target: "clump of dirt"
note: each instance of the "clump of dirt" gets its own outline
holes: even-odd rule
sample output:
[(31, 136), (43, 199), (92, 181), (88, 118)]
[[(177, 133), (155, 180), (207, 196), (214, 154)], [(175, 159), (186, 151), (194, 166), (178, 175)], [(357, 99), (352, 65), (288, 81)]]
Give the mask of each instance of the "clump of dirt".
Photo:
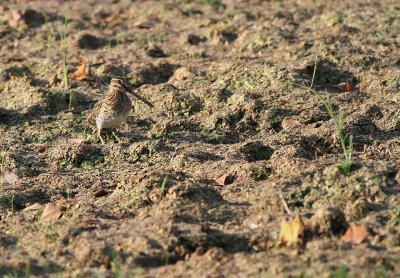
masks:
[(347, 225), (344, 214), (338, 209), (331, 207), (326, 208), (322, 208), (317, 210), (310, 220), (311, 224), (310, 230), (317, 234), (330, 235), (328, 234), (340, 235), (344, 233)]
[(78, 39), (77, 44), (77, 46), (82, 49), (96, 49), (104, 47), (106, 44), (107, 46), (107, 40), (103, 38), (99, 38), (95, 36), (88, 34), (84, 34)]

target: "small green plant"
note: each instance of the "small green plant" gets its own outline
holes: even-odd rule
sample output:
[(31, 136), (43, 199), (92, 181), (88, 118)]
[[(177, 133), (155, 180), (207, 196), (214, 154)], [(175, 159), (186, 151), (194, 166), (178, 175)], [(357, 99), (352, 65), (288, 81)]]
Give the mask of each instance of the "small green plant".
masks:
[[(68, 79), (67, 66), (67, 60), (66, 62), (67, 50), (66, 43), (68, 27), (68, 14), (69, 0), (66, 1), (65, 13), (64, 30), (59, 32), (61, 40), (61, 54), (63, 69), (63, 71), (64, 87), (66, 91), (69, 87)], [(71, 92), (69, 94), (69, 110), (73, 109), (72, 108), (72, 105), (74, 94), (75, 93)]]
[(70, 189), (68, 185), (66, 188), (66, 191), (67, 199), (71, 199), (70, 198), (71, 193), (70, 195)]
[(50, 62), (50, 52), (52, 45), (53, 33), (48, 22), (48, 18), (46, 16), (45, 18), (45, 25), (47, 32), (46, 31), (46, 36), (47, 54), (47, 61)]
[(30, 263), (31, 262), (27, 261), (25, 267), (25, 278), (31, 277), (30, 276)]
[(200, 3), (204, 6), (215, 5), (219, 5), (222, 3), (218, 0), (201, 0)]
[(117, 45), (121, 44), (120, 43), (124, 44), (126, 41), (126, 35), (125, 33), (121, 33), (119, 37), (117, 39)]
[(59, 266), (57, 267), (56, 268), (57, 276), (58, 278), (62, 278), (63, 276), (63, 271), (64, 271), (63, 267)]
[(161, 201), (163, 196), (164, 191), (166, 182), (167, 182), (168, 176), (167, 174), (164, 178), (162, 183), (161, 186), (159, 198), (159, 201)]
[(11, 210), (13, 214), (14, 211), (14, 199), (15, 197), (14, 194), (10, 200)]
[(394, 209), (394, 215), (391, 216), (391, 218), (388, 223), (389, 223), (390, 227), (393, 227), (399, 224), (400, 222), (400, 210), (399, 208), (395, 208), (397, 209)]
[(67, 37), (68, 19), (68, 6), (69, 2), (68, 0), (66, 1), (65, 16), (64, 27), (64, 31), (59, 31), (60, 36), (62, 45), (61, 53), (63, 66), (64, 84), (65, 89), (68, 89), (68, 80), (66, 62), (66, 41)]
[(145, 34), (141, 33), (140, 33), (138, 37), (136, 42), (139, 47), (143, 47), (149, 44), (150, 40)]
[(37, 212), (35, 217), (38, 221), (41, 217), (43, 212), (43, 210), (41, 207)]
[(204, 135), (208, 138), (212, 138), (210, 139), (216, 138), (221, 135), (221, 131), (219, 130), (214, 130), (211, 132), (209, 132)]
[(138, 266), (134, 268), (133, 273), (133, 277), (138, 278), (142, 277), (143, 273), (143, 269), (139, 266)]
[(348, 174), (353, 170), (355, 165), (354, 161), (348, 161), (350, 162), (345, 161), (343, 162), (342, 162), (336, 165), (337, 168), (342, 172)]
[(110, 262), (112, 270), (113, 276), (113, 277), (118, 278), (123, 277), (122, 274), (122, 265), (121, 260), (118, 255), (114, 250), (112, 250), (109, 256), (110, 256)]
[(16, 268), (14, 267), (13, 266), (12, 273), (13, 271), (13, 276), (14, 278), (18, 278), (18, 273)]
[(344, 278), (348, 277), (348, 273), (347, 275), (348, 269), (343, 265), (342, 265), (336, 269), (333, 273), (331, 273), (330, 277), (333, 278)]
[(305, 271), (302, 271), (300, 274), (299, 278), (308, 278), (311, 277), (307, 275)]
[(247, 77), (244, 81), (244, 85), (246, 89), (250, 89), (254, 88), (255, 84), (255, 80), (251, 77)]
[(328, 95), (325, 97), (317, 91), (312, 88), (314, 80), (316, 69), (316, 63), (315, 63), (313, 75), (312, 80), (310, 87), (304, 86), (305, 85), (295, 84), (298, 86), (308, 90), (315, 94), (324, 105), (333, 121), (339, 137), (340, 142), (343, 152), (345, 159), (343, 162), (338, 164), (337, 166), (342, 172), (346, 173), (350, 173), (354, 167), (355, 163), (351, 158), (352, 154), (353, 140), (353, 135), (349, 133), (344, 135), (342, 131), (344, 112), (340, 109), (336, 114), (333, 108), (332, 104)]
[(165, 265), (168, 265), (170, 261), (171, 255), (168, 253), (167, 253), (164, 258), (164, 261)]
[(360, 205), (358, 207), (359, 213), (359, 215), (360, 221), (363, 217), (364, 219), (364, 214), (363, 207), (364, 206)]
[(5, 155), (7, 154), (3, 153), (1, 160), (0, 168), (0, 172), (3, 172), (4, 168), (5, 160), (6, 160)]
[(335, 114), (331, 102), (328, 96), (324, 98), (323, 96), (316, 91), (311, 89), (318, 97), (327, 109), (330, 116), (334, 122), (340, 141), (341, 146), (345, 157), (345, 161), (343, 167), (344, 168), (351, 168), (351, 165), (355, 163), (351, 160), (352, 151), (353, 139), (353, 135), (349, 133), (345, 135), (342, 132), (343, 119), (344, 113), (340, 108), (337, 114)]
[(165, 41), (164, 34), (163, 36), (163, 31), (162, 27), (159, 27), (156, 32), (156, 39), (158, 42), (162, 42), (161, 43)]

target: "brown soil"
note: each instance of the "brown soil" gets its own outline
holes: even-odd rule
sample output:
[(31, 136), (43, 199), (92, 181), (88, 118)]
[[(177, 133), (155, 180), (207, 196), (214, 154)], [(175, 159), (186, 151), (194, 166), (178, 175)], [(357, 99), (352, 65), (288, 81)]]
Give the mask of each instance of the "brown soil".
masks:
[[(70, 80), (68, 90), (63, 85), (62, 44), (60, 34), (64, 29), (65, 6), (63, 1), (4, 1), (0, 3), (0, 150), (1, 158), (0, 205), (0, 276), (5, 277), (276, 277), (395, 277), (400, 270), (400, 176), (399, 171), (400, 139), (399, 102), (400, 82), (400, 6), (398, 1), (265, 1), (259, 0), (71, 1), (68, 8), (67, 67), (71, 73), (80, 66), (79, 54), (89, 59), (92, 82)], [(115, 141), (111, 133), (105, 133), (105, 146), (83, 123), (91, 109), (107, 90), (107, 85), (115, 74), (125, 76), (139, 93), (156, 105), (153, 110), (136, 101), (126, 123), (117, 128), (121, 143)], [(354, 135), (353, 153), (354, 167), (347, 171), (341, 167), (344, 158), (335, 126), (325, 107), (316, 95), (296, 84), (310, 85), (315, 65), (314, 85), (333, 85), (349, 80), (351, 91), (328, 92), (334, 111), (344, 111), (343, 133)], [(304, 244), (294, 247), (278, 247), (280, 224), (288, 216), (285, 203), (292, 212), (301, 214), (306, 228)], [(370, 235), (361, 244), (343, 243), (340, 238), (355, 220), (370, 227)], [(59, 220), (40, 221), (44, 206), (49, 203), (59, 207), (63, 213)], [(300, 123), (283, 128), (282, 121), (288, 116)], [(23, 210), (37, 202), (43, 209)]]

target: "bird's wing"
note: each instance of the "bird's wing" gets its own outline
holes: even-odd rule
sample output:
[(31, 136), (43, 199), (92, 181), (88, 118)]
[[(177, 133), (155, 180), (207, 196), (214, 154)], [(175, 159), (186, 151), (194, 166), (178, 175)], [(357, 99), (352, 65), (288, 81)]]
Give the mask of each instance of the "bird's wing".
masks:
[(103, 103), (103, 100), (100, 100), (100, 101), (96, 103), (92, 110), (86, 119), (84, 123), (86, 124), (84, 125), (96, 126), (96, 119), (99, 114), (101, 108)]

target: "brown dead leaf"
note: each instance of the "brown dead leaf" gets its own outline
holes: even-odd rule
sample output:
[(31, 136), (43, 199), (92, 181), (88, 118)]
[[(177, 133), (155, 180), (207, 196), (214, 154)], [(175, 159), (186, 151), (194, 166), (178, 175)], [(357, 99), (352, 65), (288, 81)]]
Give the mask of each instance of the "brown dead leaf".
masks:
[(102, 188), (98, 190), (94, 193), (94, 197), (96, 197), (96, 198), (105, 196), (109, 193), (104, 189)]
[(90, 76), (90, 64), (88, 59), (83, 56), (80, 55), (79, 57), (81, 60), (82, 65), (73, 73), (70, 74), (70, 78), (71, 78), (78, 81), (93, 81), (95, 80), (91, 77)]
[(26, 9), (28, 10), (17, 11), (19, 10), (14, 10), (9, 17), (9, 23), (10, 27), (15, 28), (13, 29), (23, 30), (29, 27), (39, 27), (45, 22), (45, 18), (42, 14), (31, 9)]
[(52, 74), (48, 80), (49, 87), (50, 86), (52, 86), (58, 83), (59, 81), (60, 83), (60, 79), (58, 79), (57, 74), (53, 74), (53, 76)]
[(113, 227), (108, 228), (107, 231), (109, 233), (114, 233), (118, 231), (118, 227), (113, 226)]
[(0, 13), (4, 13), (9, 10), (9, 7), (6, 6), (2, 4), (0, 4)]
[(43, 207), (38, 203), (34, 203), (34, 204), (27, 207), (22, 211), (33, 211), (41, 209)]
[(285, 220), (282, 222), (279, 240), (281, 246), (285, 245), (287, 246), (299, 244), (302, 244), (304, 239), (304, 233), (305, 231), (304, 224), (301, 218), (300, 214), (297, 214), (295, 218), (291, 221), (287, 221)]
[(150, 201), (154, 203), (158, 203), (160, 200), (160, 195), (161, 191), (160, 188), (156, 188), (154, 189), (148, 193), (147, 197)]
[(119, 17), (119, 15), (117, 14), (112, 14), (114, 15), (110, 15), (104, 18), (104, 22), (105, 21), (109, 23), (115, 22)]
[(60, 218), (63, 213), (64, 208), (62, 207), (57, 206), (50, 203), (48, 203), (45, 207), (43, 211), (42, 215), (39, 221), (40, 222), (47, 222), (57, 220)]
[(10, 28), (11, 27), (15, 29), (23, 30), (28, 28), (28, 25), (24, 16), (24, 11), (20, 12), (22, 11), (13, 10), (15, 11), (12, 11), (9, 21)]
[(283, 129), (285, 129), (290, 126), (295, 126), (300, 124), (301, 123), (292, 117), (285, 117), (282, 122), (281, 124)]
[(78, 56), (82, 63), (89, 63), (89, 59), (81, 55)]
[(395, 178), (395, 179), (400, 186), (400, 170), (399, 170), (396, 175)]
[(345, 87), (343, 88), (343, 92), (349, 92), (351, 90), (350, 85), (350, 84), (347, 80)]
[(7, 182), (11, 184), (17, 182), (19, 179), (18, 175), (10, 171), (5, 171), (7, 170), (3, 171), (2, 175), (5, 182)]
[(365, 238), (370, 235), (370, 234), (367, 227), (366, 226), (354, 223), (351, 223), (348, 229), (345, 234), (341, 238), (343, 242), (349, 242), (353, 243), (358, 244), (362, 243)]
[(43, 146), (39, 148), (38, 152), (41, 153), (42, 153), (46, 151), (46, 147), (44, 146)]
[(150, 17), (152, 18), (148, 18), (141, 20), (137, 21), (134, 25), (134, 27), (141, 29), (148, 29), (153, 28), (161, 21), (156, 17)]
[(93, 79), (88, 76), (87, 73), (89, 68), (88, 64), (84, 63), (86, 64), (82, 64), (75, 72), (70, 74), (70, 77), (75, 80), (80, 81), (86, 80), (88, 81), (92, 81)]
[(227, 174), (224, 174), (214, 180), (213, 183), (214, 185), (223, 186), (226, 184), (226, 180), (228, 176)]
[(318, 91), (326, 91), (330, 93), (347, 92), (349, 92), (351, 89), (350, 84), (347, 80), (346, 82), (343, 82), (336, 85), (314, 85), (312, 88)]
[(180, 184), (176, 184), (178, 185), (175, 185), (168, 189), (167, 197), (175, 198), (180, 195), (183, 190), (182, 185)]

